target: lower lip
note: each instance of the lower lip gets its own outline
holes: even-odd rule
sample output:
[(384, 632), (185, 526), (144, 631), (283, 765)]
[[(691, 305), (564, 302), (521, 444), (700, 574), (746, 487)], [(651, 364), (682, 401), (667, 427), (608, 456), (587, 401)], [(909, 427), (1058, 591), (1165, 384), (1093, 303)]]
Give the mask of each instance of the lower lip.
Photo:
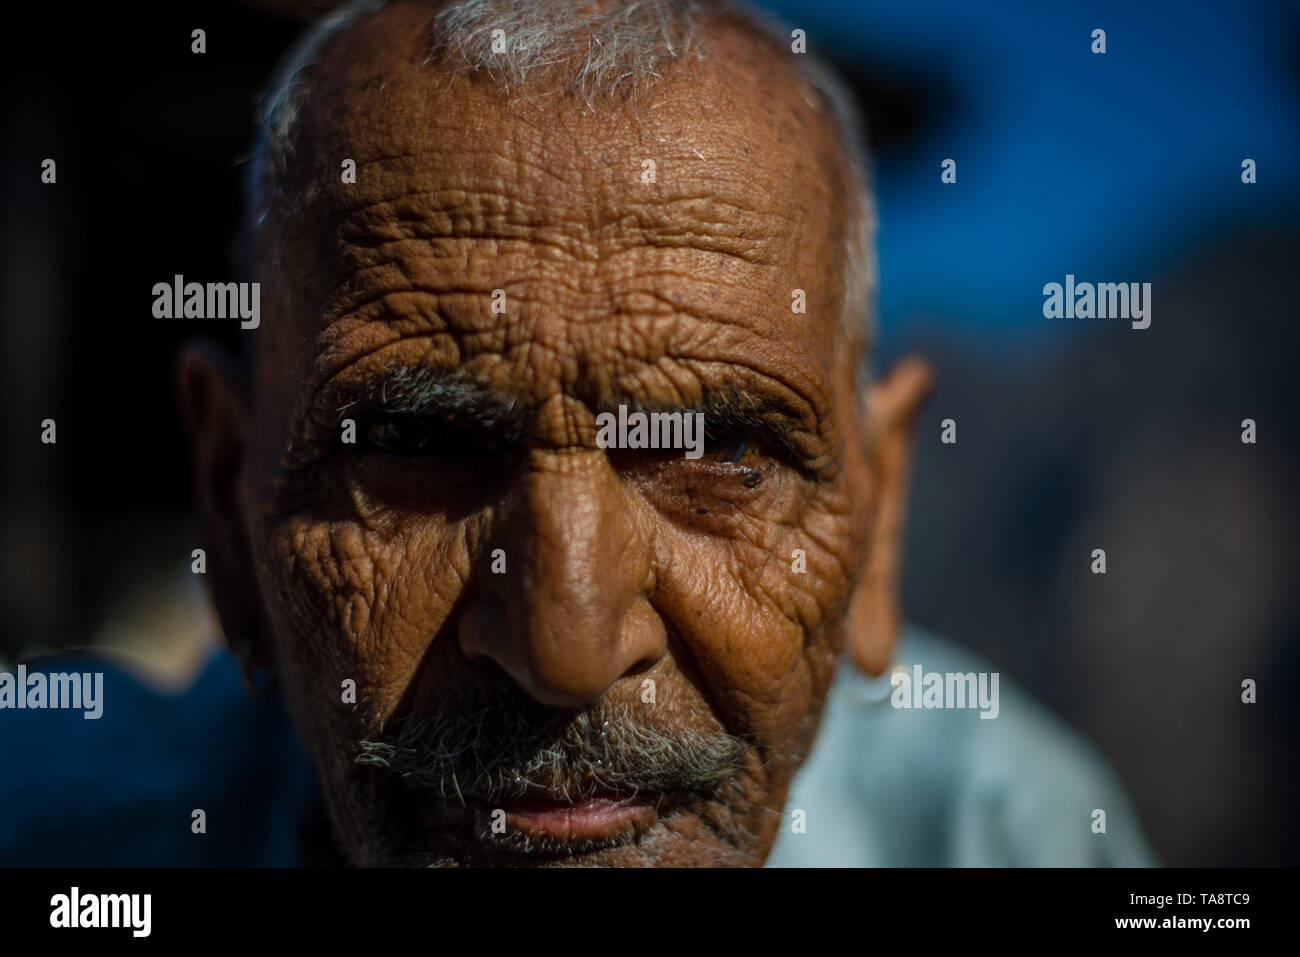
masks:
[(505, 804), (507, 827), (530, 836), (573, 843), (616, 839), (646, 830), (658, 820), (658, 813), (649, 799), (637, 797), (599, 796), (586, 798), (571, 804), (540, 800), (520, 800)]

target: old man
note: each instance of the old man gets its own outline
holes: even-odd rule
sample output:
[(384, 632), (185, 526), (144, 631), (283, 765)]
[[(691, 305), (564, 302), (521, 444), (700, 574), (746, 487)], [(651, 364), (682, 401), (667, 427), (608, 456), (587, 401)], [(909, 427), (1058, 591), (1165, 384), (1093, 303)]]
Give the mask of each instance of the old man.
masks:
[[(213, 594), (227, 641), (253, 682), (273, 677), (310, 752), (342, 855), (353, 864), (758, 865), (768, 863), (1142, 863), (1146, 852), (1122, 796), (1084, 748), (1004, 685), (992, 712), (908, 693), (919, 711), (891, 703), (890, 669), (988, 673), (920, 632), (900, 644), (897, 574), (911, 425), (930, 386), (926, 365), (913, 359), (870, 379), (874, 216), (853, 108), (837, 82), (785, 32), (742, 10), (715, 2), (404, 1), (353, 4), (318, 25), (290, 53), (267, 95), (249, 181), (246, 278), (261, 285), (261, 321), (248, 362), (204, 346), (185, 355), (180, 380), (193, 446)], [(642, 413), (702, 422), (699, 447), (602, 440), (600, 423)], [(1110, 811), (1109, 832), (1092, 827), (1097, 808)]]

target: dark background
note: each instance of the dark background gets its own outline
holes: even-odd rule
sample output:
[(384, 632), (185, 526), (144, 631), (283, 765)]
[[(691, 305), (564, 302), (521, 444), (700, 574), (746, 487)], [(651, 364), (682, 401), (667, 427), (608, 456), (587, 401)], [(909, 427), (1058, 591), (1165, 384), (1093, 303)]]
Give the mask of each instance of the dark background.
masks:
[[(1181, 865), (1294, 864), (1299, 861), (1300, 613), (1296, 584), (1295, 288), (1300, 251), (1300, 17), (1290, 4), (1031, 5), (969, 10), (955, 3), (902, 3), (880, 9), (833, 2), (773, 5), (850, 79), (868, 114), (881, 209), (881, 361), (918, 349), (935, 361), (941, 384), (919, 429), (906, 562), (906, 606), (912, 619), (981, 652), (1099, 745), (1128, 787), (1162, 861)], [(193, 532), (187, 457), (172, 395), (173, 355), (194, 325), (153, 320), (151, 286), (178, 273), (204, 282), (230, 276), (228, 257), (257, 91), (301, 24), (279, 4), (197, 3), (106, 8), (21, 7), (5, 31), (0, 251), (4, 429), (0, 659), (92, 644), (144, 649), (179, 613), (158, 597), (188, 578)], [(1082, 281), (1152, 281), (1153, 326), (1137, 332), (1120, 320), (1044, 320), (1041, 287), (1070, 273)], [(200, 332), (236, 344), (239, 324), (216, 322)], [(940, 419), (957, 419), (958, 445), (939, 444)], [(1108, 29), (1108, 54), (1088, 53), (1092, 28)], [(1108, 575), (1090, 575), (1090, 551), (1107, 549)], [(57, 419), (58, 445), (40, 444), (40, 420)], [(40, 161), (57, 159), (58, 185), (40, 184)], [(940, 184), (939, 163), (958, 159), (958, 184)], [(1258, 445), (1240, 443), (1240, 420), (1258, 421)], [(1240, 183), (1240, 160), (1257, 160), (1259, 183)], [(1242, 705), (1239, 685), (1257, 680), (1260, 704)], [(207, 30), (207, 54), (189, 52), (194, 27)]]

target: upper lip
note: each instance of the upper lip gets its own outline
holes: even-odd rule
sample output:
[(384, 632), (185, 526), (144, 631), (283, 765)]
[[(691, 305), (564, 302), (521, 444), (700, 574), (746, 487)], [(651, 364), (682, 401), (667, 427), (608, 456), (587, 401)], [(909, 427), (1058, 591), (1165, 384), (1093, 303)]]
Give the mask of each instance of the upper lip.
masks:
[(534, 804), (553, 805), (558, 808), (572, 806), (584, 801), (594, 799), (603, 799), (618, 803), (624, 803), (638, 798), (649, 799), (654, 795), (646, 791), (616, 791), (604, 789), (574, 788), (569, 790), (542, 788), (531, 788), (522, 793), (503, 795), (486, 800), (494, 800), (502, 804)]

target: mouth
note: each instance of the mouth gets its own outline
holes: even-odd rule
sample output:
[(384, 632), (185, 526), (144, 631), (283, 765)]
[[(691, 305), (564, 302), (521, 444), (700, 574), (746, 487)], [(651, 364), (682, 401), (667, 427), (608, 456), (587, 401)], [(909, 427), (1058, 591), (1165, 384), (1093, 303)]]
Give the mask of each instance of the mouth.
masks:
[(511, 799), (500, 802), (499, 810), (504, 811), (504, 822), (507, 832), (555, 845), (604, 843), (617, 843), (643, 833), (655, 825), (659, 818), (659, 802), (655, 795), (642, 792), (633, 794), (601, 793), (569, 801), (548, 798), (544, 796)]

